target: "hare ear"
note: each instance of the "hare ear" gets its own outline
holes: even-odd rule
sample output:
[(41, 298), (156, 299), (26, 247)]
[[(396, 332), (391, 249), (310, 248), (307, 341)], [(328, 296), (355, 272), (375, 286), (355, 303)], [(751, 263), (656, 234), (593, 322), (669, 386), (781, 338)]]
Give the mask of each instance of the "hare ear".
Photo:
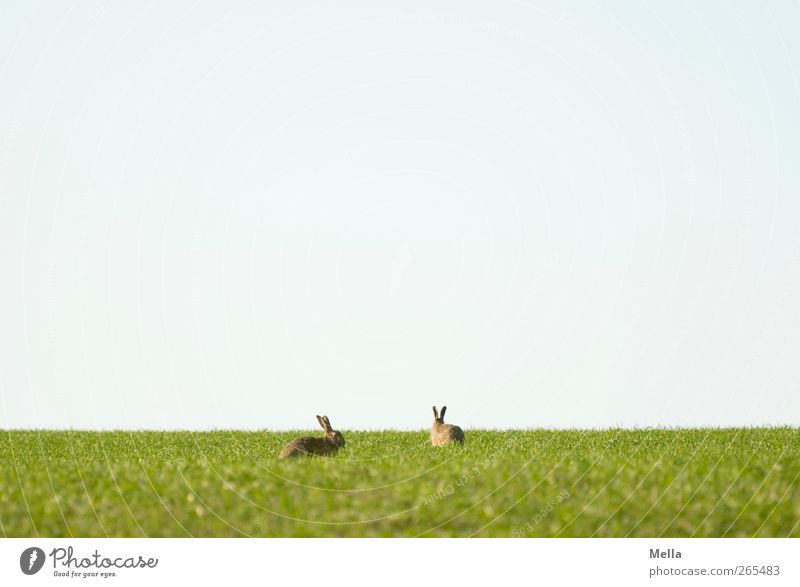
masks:
[(440, 416), (440, 420), (443, 424), (444, 420), (445, 414), (447, 408), (448, 407), (444, 406), (441, 409)]
[(328, 416), (323, 416), (322, 419), (325, 425), (326, 431), (328, 431), (332, 430), (331, 424), (329, 419)]
[(325, 423), (322, 417), (318, 415), (316, 417), (318, 421), (318, 422), (323, 429), (327, 431), (327, 428)]
[(439, 419), (439, 415), (436, 406), (433, 406), (433, 413), (436, 421), (437, 420)]

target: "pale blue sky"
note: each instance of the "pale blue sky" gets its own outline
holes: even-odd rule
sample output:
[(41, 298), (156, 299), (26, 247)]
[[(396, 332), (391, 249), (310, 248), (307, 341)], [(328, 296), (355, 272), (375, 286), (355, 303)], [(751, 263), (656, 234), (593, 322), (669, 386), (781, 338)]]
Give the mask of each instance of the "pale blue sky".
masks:
[(47, 3), (18, 0), (0, 6), (0, 427), (151, 428), (312, 428), (320, 412), (341, 428), (420, 428), (430, 424), (430, 405), (447, 403), (452, 421), (471, 427), (800, 424), (800, 5), (796, 2), (406, 2), (242, 3), (80, 2)]

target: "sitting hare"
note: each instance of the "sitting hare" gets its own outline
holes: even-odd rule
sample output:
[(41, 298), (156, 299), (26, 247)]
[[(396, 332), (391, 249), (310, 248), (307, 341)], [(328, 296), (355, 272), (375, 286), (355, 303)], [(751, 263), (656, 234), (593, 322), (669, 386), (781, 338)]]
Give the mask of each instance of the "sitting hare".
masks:
[(454, 442), (464, 443), (465, 437), (463, 430), (458, 426), (443, 423), (446, 409), (444, 405), (441, 410), (441, 414), (438, 413), (436, 406), (433, 406), (434, 421), (431, 433), (431, 442), (433, 446), (437, 446)]
[(282, 459), (304, 456), (324, 456), (336, 454), (339, 448), (345, 446), (345, 441), (343, 436), (339, 431), (333, 430), (328, 417), (316, 415), (317, 419), (325, 432), (322, 437), (304, 437), (295, 439), (286, 444), (282, 450), (279, 458)]

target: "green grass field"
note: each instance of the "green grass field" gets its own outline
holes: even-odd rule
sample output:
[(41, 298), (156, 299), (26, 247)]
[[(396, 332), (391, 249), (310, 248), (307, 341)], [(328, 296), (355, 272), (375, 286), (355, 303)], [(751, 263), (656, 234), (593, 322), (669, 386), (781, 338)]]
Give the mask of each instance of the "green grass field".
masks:
[(800, 430), (795, 428), (738, 429), (515, 431), (468, 430), (466, 446), (430, 447), (427, 432), (344, 432), (348, 445), (334, 458), (317, 458), (286, 462), (276, 459), (282, 444), (299, 433), (217, 431), (211, 432), (78, 432), (0, 431), (0, 529), (5, 536), (608, 536), (800, 536)]

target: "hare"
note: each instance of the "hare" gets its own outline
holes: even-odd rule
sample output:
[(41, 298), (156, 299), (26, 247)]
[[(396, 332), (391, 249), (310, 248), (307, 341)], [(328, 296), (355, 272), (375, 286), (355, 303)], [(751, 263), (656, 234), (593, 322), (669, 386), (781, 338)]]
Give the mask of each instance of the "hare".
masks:
[(335, 455), (339, 448), (345, 446), (345, 440), (342, 434), (338, 431), (332, 429), (328, 416), (322, 416), (317, 415), (316, 417), (319, 423), (325, 432), (322, 437), (305, 437), (294, 439), (285, 445), (280, 454), (279, 459), (293, 458), (303, 456), (320, 456)]
[(450, 424), (444, 424), (444, 418), (447, 407), (443, 406), (439, 415), (436, 406), (433, 406), (434, 421), (431, 433), (431, 442), (433, 446), (437, 446), (450, 443), (457, 442), (463, 444), (465, 440), (465, 436), (463, 430), (458, 426)]

